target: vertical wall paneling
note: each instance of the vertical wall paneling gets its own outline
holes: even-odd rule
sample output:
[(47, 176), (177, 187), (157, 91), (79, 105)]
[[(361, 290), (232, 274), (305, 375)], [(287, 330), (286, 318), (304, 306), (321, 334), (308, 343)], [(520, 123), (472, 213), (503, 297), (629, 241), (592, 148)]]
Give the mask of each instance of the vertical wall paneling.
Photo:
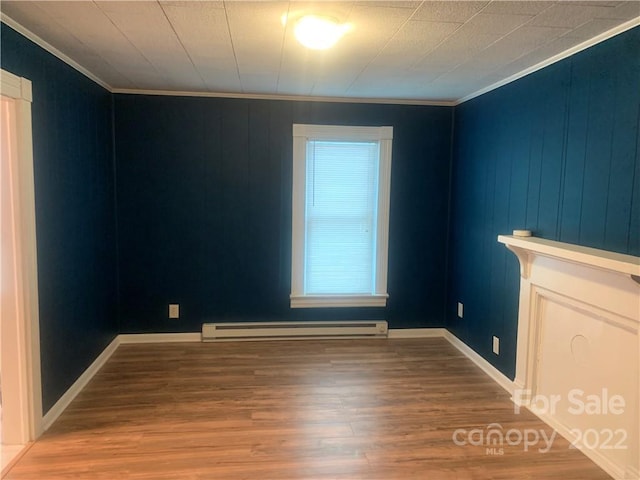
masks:
[[(639, 28), (632, 30), (490, 93), (454, 108), (154, 96), (112, 95), (2, 24), (2, 67), (34, 82), (33, 122), (44, 409), (48, 409), (117, 333), (197, 331), (202, 322), (257, 320), (388, 319), (392, 327), (442, 327), (444, 310), (447, 327), (506, 374), (513, 376), (517, 314), (518, 262), (496, 242), (496, 235), (527, 227), (542, 237), (640, 255), (640, 175), (638, 133), (640, 110)], [(292, 311), (289, 307), (291, 228), (291, 128), (293, 123), (394, 125), (389, 255), (389, 303), (385, 309), (313, 309)], [(180, 303), (181, 319), (168, 320), (167, 304)], [(491, 351), (491, 335), (501, 336), (501, 354), (497, 357)], [(465, 319), (456, 318), (456, 301), (465, 303)]]
[[(459, 337), (510, 377), (514, 375), (518, 304), (519, 273), (516, 258), (496, 242), (497, 235), (524, 228), (533, 230), (535, 236), (640, 256), (639, 232), (640, 198), (638, 183), (638, 118), (640, 107), (640, 61), (637, 54), (640, 44), (640, 28), (635, 28), (508, 85), (458, 106), (455, 114), (451, 232), (449, 298), (447, 304), (447, 326)], [(501, 337), (500, 356), (491, 352), (492, 335)], [(465, 318), (461, 320), (456, 317), (456, 301), (465, 302)]]
[[(197, 331), (203, 322), (261, 320), (387, 319), (394, 327), (442, 326), (446, 287), (445, 267), (452, 108), (231, 99), (115, 95), (115, 116), (120, 264), (120, 307), (122, 332)], [(290, 309), (292, 127), (294, 123), (372, 125), (394, 125), (389, 261), (389, 306), (385, 309)], [(181, 303), (181, 320), (168, 320), (166, 312), (168, 302)]]
[(32, 81), (33, 90), (32, 110), (40, 321), (41, 361), (43, 408), (45, 413), (104, 349), (117, 334), (116, 303), (116, 248), (112, 143), (111, 94), (5, 25), (1, 23), (2, 68)]

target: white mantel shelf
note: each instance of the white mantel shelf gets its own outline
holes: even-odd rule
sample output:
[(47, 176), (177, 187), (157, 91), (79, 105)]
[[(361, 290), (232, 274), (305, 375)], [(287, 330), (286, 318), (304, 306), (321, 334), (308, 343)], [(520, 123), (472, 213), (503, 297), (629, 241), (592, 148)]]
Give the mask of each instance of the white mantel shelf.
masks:
[[(520, 283), (514, 400), (517, 404), (525, 406), (574, 444), (615, 479), (640, 479), (640, 257), (539, 238), (502, 235), (497, 239), (518, 257), (520, 265)], [(619, 395), (624, 401), (624, 408), (618, 412), (576, 413), (570, 400), (575, 393), (590, 395), (603, 403), (605, 395)], [(601, 436), (592, 443), (586, 433), (601, 435), (609, 431), (625, 436), (624, 446), (611, 450)], [(536, 398), (558, 400), (553, 408), (539, 410)]]
[(499, 235), (498, 241), (504, 244), (517, 255), (521, 262), (523, 276), (528, 277), (528, 272), (525, 267), (528, 263), (520, 256), (524, 253), (531, 253), (565, 260), (570, 262), (582, 264), (628, 275), (632, 277), (636, 282), (640, 282), (640, 257), (597, 249), (583, 246), (534, 237), (519, 237), (508, 235)]

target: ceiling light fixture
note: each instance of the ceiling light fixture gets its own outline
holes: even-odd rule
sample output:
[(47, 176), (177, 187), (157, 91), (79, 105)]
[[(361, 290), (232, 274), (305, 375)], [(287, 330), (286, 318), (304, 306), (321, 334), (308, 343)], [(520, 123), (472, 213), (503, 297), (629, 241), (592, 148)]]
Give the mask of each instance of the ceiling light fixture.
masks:
[(313, 15), (306, 15), (298, 19), (294, 28), (294, 33), (299, 42), (307, 48), (318, 50), (323, 50), (333, 47), (338, 41), (349, 29), (348, 24), (338, 24), (336, 20), (330, 17), (317, 16)]

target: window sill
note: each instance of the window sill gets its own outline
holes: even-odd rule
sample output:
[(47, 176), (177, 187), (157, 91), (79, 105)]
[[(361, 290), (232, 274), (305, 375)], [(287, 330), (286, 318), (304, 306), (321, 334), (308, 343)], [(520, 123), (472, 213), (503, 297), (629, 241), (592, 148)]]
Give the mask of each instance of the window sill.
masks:
[(291, 295), (291, 308), (312, 308), (335, 307), (385, 307), (387, 302), (388, 294), (376, 294), (372, 295), (303, 295), (297, 296)]

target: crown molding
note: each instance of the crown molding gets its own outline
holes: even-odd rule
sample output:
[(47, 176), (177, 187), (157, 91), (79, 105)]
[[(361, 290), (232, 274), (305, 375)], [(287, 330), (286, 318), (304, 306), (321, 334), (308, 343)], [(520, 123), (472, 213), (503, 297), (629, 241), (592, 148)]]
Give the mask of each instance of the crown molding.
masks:
[(640, 16), (617, 26), (592, 38), (551, 57), (539, 63), (502, 80), (481, 89), (454, 102), (454, 106), (458, 105), (515, 81), (537, 71), (589, 48), (595, 45), (640, 25)]
[(390, 98), (325, 97), (269, 94), (181, 91), (112, 88), (110, 85), (59, 50), (2, 12), (0, 12), (0, 21), (13, 29), (56, 57), (110, 92), (116, 94), (171, 96), (245, 99), (343, 103), (374, 104), (382, 104), (450, 107), (459, 105), (517, 80), (620, 34), (640, 25), (640, 16), (615, 27), (537, 64), (457, 100), (394, 99)]
[(170, 96), (205, 97), (218, 98), (248, 99), (259, 100), (277, 100), (319, 102), (345, 103), (383, 104), (406, 105), (429, 106), (441, 106), (450, 107), (455, 105), (456, 101), (446, 101), (411, 99), (375, 98), (341, 97), (305, 96), (295, 95), (269, 94), (236, 93), (222, 92), (173, 91), (165, 90), (126, 89), (113, 88), (111, 92), (117, 94), (147, 95)]
[(111, 88), (107, 83), (84, 67), (50, 44), (37, 35), (21, 25), (3, 12), (0, 12), (0, 21), (13, 29), (28, 39), (73, 68), (110, 92), (112, 92)]

